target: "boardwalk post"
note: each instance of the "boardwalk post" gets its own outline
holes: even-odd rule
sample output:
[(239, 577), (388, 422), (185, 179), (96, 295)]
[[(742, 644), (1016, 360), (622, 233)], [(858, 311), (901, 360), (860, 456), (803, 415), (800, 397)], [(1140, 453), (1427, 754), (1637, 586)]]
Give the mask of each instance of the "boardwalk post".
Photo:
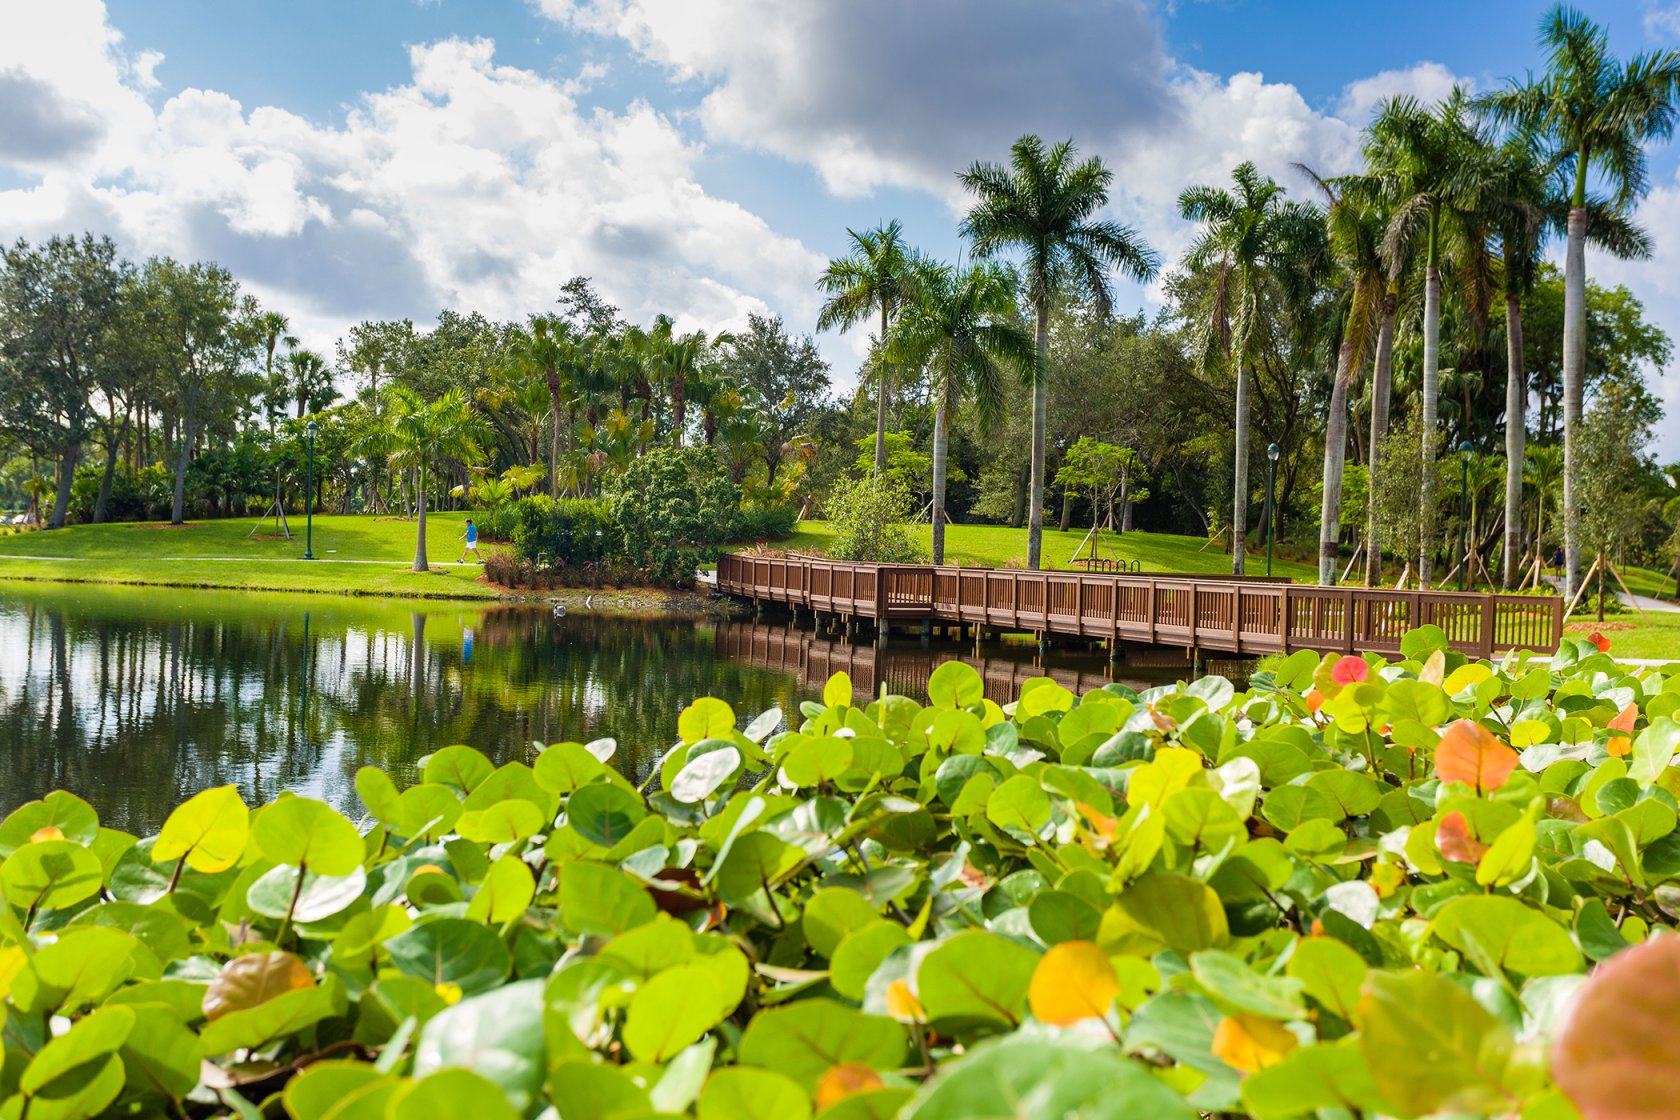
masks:
[(1279, 626), (1278, 624), (1280, 652), (1287, 655), (1289, 650), (1291, 632), (1292, 615), (1290, 599), (1290, 585), (1284, 584), (1281, 590)]
[(1479, 640), (1481, 657), (1492, 659), (1496, 636), (1496, 627), (1497, 595), (1489, 592), (1482, 601)]

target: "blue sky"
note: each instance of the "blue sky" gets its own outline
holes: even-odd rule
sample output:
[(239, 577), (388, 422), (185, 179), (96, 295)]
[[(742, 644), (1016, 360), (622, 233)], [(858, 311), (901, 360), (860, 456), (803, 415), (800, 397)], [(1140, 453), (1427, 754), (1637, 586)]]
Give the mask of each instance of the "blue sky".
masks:
[[(1534, 37), (1544, 4), (1519, 2), (1370, 4), (1244, 0), (811, 0), (355, 0), (226, 3), (209, 0), (0, 0), (0, 237), (88, 227), (110, 231), (129, 251), (217, 258), (322, 348), (361, 317), (407, 315), (425, 323), (446, 305), (512, 318), (545, 307), (564, 278), (585, 272), (634, 318), (665, 310), (709, 329), (738, 323), (748, 311), (775, 311), (804, 331), (815, 316), (814, 270), (845, 246), (845, 229), (898, 216), (913, 239), (940, 256), (958, 253), (956, 170), (972, 158), (1000, 158), (1020, 131), (1072, 136), (1116, 170), (1115, 214), (1137, 226), (1171, 261), (1191, 233), (1172, 213), (1172, 199), (1188, 183), (1221, 179), (1243, 157), (1297, 190), (1296, 160), (1333, 172), (1352, 166), (1359, 127), (1379, 98), (1398, 91), (1438, 97), (1457, 79), (1484, 89), (1543, 64)], [(1680, 334), (1680, 189), (1673, 150), (1653, 157), (1654, 190), (1641, 215), (1659, 239), (1656, 262), (1591, 262), (1595, 276), (1629, 283), (1670, 331)], [(1626, 0), (1582, 6), (1608, 27), (1619, 53), (1680, 46), (1680, 3)], [(844, 383), (867, 343), (861, 337), (820, 339)], [(1657, 381), (1673, 415), (1664, 433), (1680, 444), (1680, 377)], [(1153, 289), (1125, 287), (1126, 304), (1152, 306)]]

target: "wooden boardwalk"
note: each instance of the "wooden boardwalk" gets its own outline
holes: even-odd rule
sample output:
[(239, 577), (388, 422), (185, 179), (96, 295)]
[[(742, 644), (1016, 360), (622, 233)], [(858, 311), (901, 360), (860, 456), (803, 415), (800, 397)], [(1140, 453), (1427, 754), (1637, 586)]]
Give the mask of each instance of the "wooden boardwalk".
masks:
[(1077, 638), (1254, 655), (1301, 650), (1399, 655), (1401, 637), (1418, 626), (1440, 626), (1454, 648), (1470, 656), (1491, 657), (1512, 649), (1555, 652), (1563, 631), (1563, 602), (1559, 597), (1309, 586), (1274, 580), (846, 563), (819, 557), (725, 554), (717, 567), (717, 590), (756, 603), (779, 603), (820, 614), (870, 622), (883, 629), (920, 624), (960, 624), (988, 630)]

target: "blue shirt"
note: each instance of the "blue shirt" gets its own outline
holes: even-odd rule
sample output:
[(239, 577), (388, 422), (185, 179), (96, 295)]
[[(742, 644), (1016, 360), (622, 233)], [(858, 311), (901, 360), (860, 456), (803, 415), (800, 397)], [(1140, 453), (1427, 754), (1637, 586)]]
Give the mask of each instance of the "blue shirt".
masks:
[(475, 544), (478, 537), (477, 527), (473, 524), (469, 524), (466, 529), (466, 542), (469, 544)]

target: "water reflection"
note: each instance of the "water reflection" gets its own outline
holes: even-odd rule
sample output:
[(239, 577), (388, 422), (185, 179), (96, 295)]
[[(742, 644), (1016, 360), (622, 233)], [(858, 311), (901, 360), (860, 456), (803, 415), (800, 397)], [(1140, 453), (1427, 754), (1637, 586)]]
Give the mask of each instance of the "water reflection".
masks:
[[(678, 712), (696, 695), (719, 694), (748, 716), (776, 704), (792, 713), (836, 670), (848, 671), (860, 693), (887, 687), (915, 696), (937, 662), (959, 655), (982, 669), (993, 700), (1012, 699), (1020, 680), (1041, 673), (1028, 648), (989, 647), (982, 659), (952, 644), (897, 643), (885, 650), (818, 637), (786, 625), (585, 615), (558, 616), (543, 606), (405, 603), (325, 597), (53, 585), (0, 585), (0, 813), (56, 787), (70, 789), (92, 801), (106, 824), (134, 832), (154, 831), (171, 807), (200, 788), (233, 782), (254, 803), (286, 787), (354, 808), (353, 775), (361, 765), (377, 763), (404, 781), (419, 758), (442, 745), (468, 742), (500, 761), (531, 754), (531, 743), (615, 735), (621, 764), (639, 778), (673, 738)], [(1056, 654), (1046, 668), (1070, 687), (1085, 691), (1110, 678), (1102, 657)]]

